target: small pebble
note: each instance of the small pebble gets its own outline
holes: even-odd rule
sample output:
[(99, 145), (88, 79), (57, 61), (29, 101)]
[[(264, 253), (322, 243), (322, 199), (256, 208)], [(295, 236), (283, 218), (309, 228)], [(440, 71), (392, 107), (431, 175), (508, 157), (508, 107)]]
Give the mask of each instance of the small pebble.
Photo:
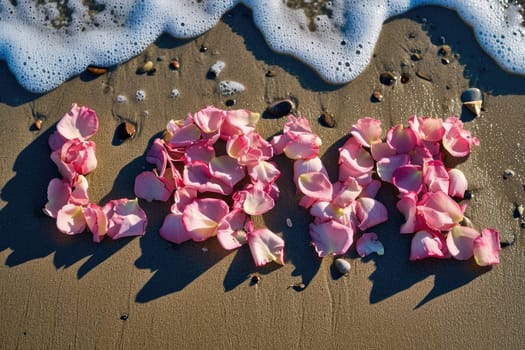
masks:
[(42, 122), (44, 122), (40, 119), (36, 119), (38, 120), (35, 120), (34, 125), (37, 130), (40, 130), (42, 126)]
[(295, 109), (295, 105), (293, 101), (289, 99), (284, 100), (278, 101), (267, 107), (266, 111), (265, 112), (274, 117), (279, 118), (285, 116), (289, 114)]
[(321, 124), (322, 125), (326, 127), (333, 128), (336, 126), (336, 121), (332, 113), (330, 113), (325, 111), (320, 115), (319, 120)]
[(120, 320), (124, 321), (128, 320), (129, 316), (127, 313), (122, 313), (120, 316)]
[(160, 62), (165, 60), (167, 58), (163, 55), (159, 55), (157, 58), (157, 61)]
[(144, 90), (137, 90), (135, 94), (135, 98), (137, 101), (142, 102), (145, 100), (146, 96), (146, 94)]
[(200, 47), (200, 50), (198, 50), (202, 53), (206, 52), (208, 51), (208, 47), (206, 47), (203, 43)]
[(294, 289), (296, 291), (301, 291), (305, 289), (306, 287), (307, 286), (303, 283), (295, 283), (288, 286), (288, 289)]
[(170, 95), (171, 98), (176, 98), (180, 96), (180, 91), (177, 89), (175, 88), (171, 90)]
[(216, 79), (225, 67), (225, 63), (224, 62), (219, 60), (210, 67), (208, 72), (208, 76), (212, 79)]
[(224, 81), (220, 81), (218, 85), (218, 90), (220, 94), (224, 96), (228, 96), (245, 91), (245, 86), (239, 82), (226, 80)]
[(421, 71), (416, 71), (416, 76), (417, 76), (422, 79), (427, 81), (432, 82), (432, 77), (426, 73)]
[(91, 66), (91, 65), (86, 68), (87, 72), (91, 74), (92, 75), (101, 75), (107, 72), (108, 70), (108, 69), (103, 67)]
[(251, 286), (258, 285), (260, 284), (262, 279), (260, 275), (256, 274), (253, 274), (251, 278), (250, 283)]
[(286, 218), (286, 223), (287, 227), (292, 228), (293, 226), (292, 220), (290, 218)]
[(403, 73), (401, 76), (401, 82), (402, 84), (406, 84), (409, 80), (410, 79), (410, 75), (407, 73)]
[(382, 84), (390, 86), (391, 85), (395, 83), (396, 79), (395, 75), (393, 73), (389, 72), (383, 72), (382, 74), (381, 72), (379, 79)]
[(450, 63), (450, 60), (446, 58), (442, 58), (441, 61), (442, 64), (447, 65)]
[(130, 138), (134, 136), (136, 132), (136, 128), (134, 124), (131, 123), (126, 121), (126, 122), (121, 123), (117, 128), (120, 141), (121, 140), (125, 140)]
[(523, 204), (520, 204), (516, 206), (516, 210), (519, 215), (519, 216), (523, 217), (525, 212), (525, 208)]
[(201, 251), (205, 253), (208, 252), (208, 248), (204, 247), (200, 250), (203, 250)]
[(140, 68), (140, 72), (143, 73), (149, 73), (153, 72), (155, 68), (154, 67), (154, 63), (151, 61), (146, 61)]
[(464, 197), (462, 197), (466, 200), (469, 200), (473, 198), (473, 195), (471, 191), (467, 190), (466, 192), (465, 190)]
[(476, 88), (470, 88), (463, 91), (461, 96), (461, 100), (464, 106), (475, 115), (479, 116), (481, 111), (482, 105), (482, 94), (480, 90)]
[(174, 70), (179, 70), (180, 68), (180, 62), (176, 59), (172, 59), (170, 63), (170, 67)]
[(504, 179), (506, 179), (514, 176), (515, 175), (515, 171), (514, 171), (510, 169), (505, 169), (503, 175)]
[(351, 267), (350, 263), (346, 260), (342, 258), (337, 258), (336, 260), (335, 258), (334, 264), (337, 270), (341, 275), (345, 275), (350, 271)]
[(448, 45), (443, 45), (439, 48), (438, 53), (439, 55), (444, 56), (450, 56), (452, 51), (450, 46)]
[(127, 100), (126, 96), (122, 95), (118, 95), (116, 98), (116, 102), (120, 103), (124, 103), (128, 101)]
[(418, 61), (422, 59), (422, 55), (421, 54), (416, 52), (417, 53), (413, 53), (411, 56), (411, 59), (414, 61)]
[(231, 107), (235, 105), (236, 101), (235, 99), (229, 99), (225, 101), (225, 105), (228, 107)]
[(150, 113), (148, 110), (145, 110), (141, 113), (142, 117), (146, 118), (149, 117)]
[(379, 102), (383, 101), (384, 98), (380, 91), (377, 91), (377, 90), (373, 92), (372, 96), (374, 100), (374, 101)]
[(266, 71), (265, 76), (268, 77), (274, 77), (276, 76), (276, 72), (273, 70), (270, 69)]

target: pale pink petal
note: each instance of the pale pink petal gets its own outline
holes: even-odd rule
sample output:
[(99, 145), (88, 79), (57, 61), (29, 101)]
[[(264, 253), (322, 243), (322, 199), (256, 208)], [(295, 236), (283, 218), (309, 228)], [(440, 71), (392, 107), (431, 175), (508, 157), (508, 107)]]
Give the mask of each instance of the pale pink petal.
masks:
[(383, 181), (392, 183), (392, 174), (398, 167), (409, 164), (409, 156), (405, 154), (400, 154), (402, 155), (397, 155), (383, 158), (376, 162), (376, 169), (378, 174)]
[(113, 239), (117, 239), (125, 237), (144, 235), (147, 224), (147, 217), (145, 213), (139, 205), (137, 198), (131, 200), (124, 198), (122, 199), (112, 200), (104, 205), (103, 210), (108, 220), (108, 228), (107, 235)]
[(309, 159), (318, 156), (319, 151), (319, 147), (321, 144), (321, 139), (316, 135), (312, 133), (302, 133), (293, 138), (290, 142), (287, 143), (283, 150), (286, 156), (291, 159)]
[(448, 233), (446, 238), (446, 242), (448, 250), (452, 257), (458, 260), (467, 260), (473, 256), (473, 245), (476, 238), (480, 237), (480, 233), (476, 230), (472, 228), (464, 226), (456, 225)]
[(357, 123), (353, 125), (350, 132), (359, 142), (359, 143), (365, 147), (371, 147), (372, 144), (381, 142), (382, 129), (381, 128), (381, 121), (368, 117), (360, 118)]
[(357, 199), (356, 210), (356, 214), (357, 218), (360, 222), (358, 226), (363, 231), (371, 227), (379, 224), (384, 222), (388, 220), (388, 215), (386, 207), (380, 202), (374, 199), (370, 198), (363, 197)]
[(85, 205), (89, 204), (89, 197), (87, 191), (89, 186), (86, 178), (82, 175), (78, 175), (72, 187), (72, 191), (69, 200), (72, 204)]
[(221, 245), (224, 249), (231, 250), (235, 249), (241, 246), (246, 243), (246, 237), (247, 233), (245, 229), (245, 223), (247, 219), (246, 213), (239, 209), (235, 209), (222, 218), (218, 225), (217, 237)]
[(51, 153), (50, 157), (57, 167), (58, 170), (62, 177), (68, 180), (68, 181), (72, 181), (78, 174), (75, 170), (73, 165), (72, 164), (68, 164), (63, 161), (61, 157), (62, 151), (61, 149), (57, 149)]
[(441, 191), (448, 194), (449, 186), (449, 175), (442, 161), (438, 160), (429, 160), (424, 163), (423, 170), (423, 181), (427, 187), (428, 191), (432, 192)]
[(156, 200), (165, 202), (170, 198), (174, 188), (173, 184), (162, 177), (157, 176), (153, 172), (149, 171), (144, 171), (138, 175), (135, 179), (134, 188), (134, 192), (137, 197), (144, 199), (149, 202)]
[(454, 117), (448, 117), (443, 124), (445, 130), (445, 134), (444, 134), (442, 143), (444, 148), (449, 152), (449, 154), (455, 157), (462, 157), (467, 156), (470, 152), (470, 147), (472, 144), (477, 145), (479, 144), (479, 139), (472, 137), (470, 132), (464, 129), (463, 128), (463, 123), (458, 118)]
[(68, 203), (71, 193), (71, 187), (68, 182), (57, 178), (53, 178), (49, 183), (47, 190), (47, 195), (48, 201), (45, 206), (43, 210), (45, 214), (53, 218), (56, 218), (58, 212), (62, 207)]
[(339, 207), (335, 206), (331, 203), (327, 201), (317, 201), (312, 204), (310, 210), (310, 214), (316, 218), (317, 218), (322, 222), (328, 221), (332, 219), (342, 223), (344, 216), (344, 211)]
[(94, 242), (99, 243), (103, 239), (107, 232), (107, 218), (102, 208), (94, 203), (89, 203), (87, 206), (83, 207), (83, 214), (85, 218), (88, 229), (92, 232)]
[(203, 241), (211, 237), (216, 235), (218, 223), (229, 211), (227, 203), (222, 200), (213, 198), (204, 198), (202, 199), (196, 199), (185, 208), (182, 215), (182, 222), (191, 238), (195, 241)]
[(213, 192), (227, 195), (231, 194), (233, 188), (230, 184), (225, 182), (221, 179), (212, 176), (209, 165), (200, 161), (184, 166), (183, 177), (184, 185), (197, 190), (200, 192)]
[(329, 255), (340, 255), (345, 254), (353, 242), (354, 229), (349, 225), (345, 225), (334, 220), (332, 220), (319, 224), (311, 223), (309, 226), (309, 230), (313, 245), (319, 257), (323, 257)]
[(84, 232), (86, 228), (86, 221), (83, 214), (82, 206), (73, 204), (66, 204), (58, 211), (57, 216), (56, 225), (59, 231), (63, 233), (68, 235), (72, 235)]
[(57, 124), (57, 131), (64, 137), (70, 140), (74, 139), (85, 140), (89, 138), (97, 132), (99, 124), (97, 115), (96, 115), (95, 111), (85, 106), (80, 107), (75, 103), (73, 103), (71, 110), (63, 116)]
[(351, 203), (361, 194), (363, 189), (354, 178), (350, 178), (344, 183), (338, 181), (334, 184), (333, 189), (334, 187), (334, 193), (332, 202), (336, 205), (341, 208), (346, 207)]
[(425, 117), (420, 117), (412, 116), (409, 120), (409, 124), (412, 130), (419, 136), (421, 140), (436, 142), (440, 142), (442, 138), (445, 131), (443, 127), (443, 121), (441, 118)]
[(393, 172), (392, 177), (392, 182), (397, 188), (401, 193), (408, 193), (412, 192), (417, 194), (421, 190), (423, 183), (423, 175), (422, 170), (420, 166), (408, 164), (399, 167)]
[(167, 165), (168, 155), (165, 145), (163, 140), (159, 138), (156, 138), (151, 146), (148, 150), (145, 158), (148, 163), (154, 164), (160, 177), (163, 176)]
[(417, 197), (416, 193), (407, 193), (396, 203), (396, 207), (405, 218), (405, 223), (401, 225), (400, 229), (400, 233), (405, 234), (415, 233), (416, 223), (416, 213)]
[(244, 167), (238, 164), (237, 160), (227, 155), (215, 157), (209, 162), (209, 167), (211, 176), (217, 179), (222, 183), (226, 183), (229, 187), (233, 187), (245, 177)]
[(242, 134), (240, 135), (235, 135), (228, 140), (226, 146), (226, 151), (229, 156), (233, 158), (238, 159), (246, 152), (250, 145), (248, 136)]
[(417, 139), (415, 134), (413, 130), (409, 128), (405, 128), (403, 125), (399, 124), (390, 129), (387, 133), (387, 137), (386, 139), (389, 146), (397, 151), (398, 154), (408, 153), (416, 147), (417, 143)]
[(200, 139), (202, 134), (200, 129), (194, 124), (188, 124), (173, 130), (172, 135), (168, 142), (171, 147), (186, 147), (194, 143)]
[(412, 238), (411, 244), (410, 255), (409, 261), (410, 259), (412, 261), (424, 259), (432, 257), (437, 258), (443, 258), (447, 257), (446, 250), (443, 240), (439, 235), (435, 233), (430, 231), (423, 230), (417, 232)]
[(283, 239), (271, 231), (265, 228), (261, 228), (250, 232), (246, 236), (253, 260), (254, 260), (256, 266), (263, 266), (272, 261), (279, 264), (284, 265), (284, 248), (285, 244)]
[(464, 198), (464, 195), (468, 188), (468, 182), (464, 174), (461, 170), (453, 168), (448, 171), (449, 179), (450, 179), (449, 183), (448, 194), (453, 197), (456, 197), (461, 199)]
[[(346, 171), (347, 176), (357, 177), (363, 174), (370, 173), (374, 166), (374, 161), (372, 157), (369, 152), (364, 149), (361, 144), (358, 143), (356, 138), (350, 138), (339, 150), (339, 164), (344, 164)], [(340, 173), (340, 179), (342, 177)]]
[(182, 223), (182, 214), (177, 214), (169, 213), (165, 218), (161, 227), (159, 231), (160, 236), (164, 239), (173, 243), (180, 244), (191, 239), (192, 238)]
[(184, 208), (194, 200), (197, 196), (197, 190), (186, 186), (180, 187), (175, 190), (174, 195), (174, 202), (170, 209), (171, 212), (175, 214), (182, 214)]
[(197, 126), (205, 133), (211, 133), (219, 130), (223, 122), (226, 117), (226, 111), (217, 108), (212, 106), (207, 106), (207, 107), (199, 111), (194, 114), (194, 121)]
[(275, 163), (265, 161), (261, 161), (253, 165), (248, 166), (247, 170), (252, 182), (260, 182), (270, 184), (276, 181), (280, 175), (280, 172)]
[(440, 191), (431, 193), (427, 193), (417, 206), (417, 211), (422, 214), (427, 225), (432, 228), (439, 231), (448, 231), (463, 219), (463, 212), (458, 204), (450, 197), (446, 194)]
[(192, 163), (196, 161), (210, 162), (215, 156), (215, 150), (213, 146), (209, 144), (207, 140), (200, 140), (185, 148), (184, 162), (188, 163)]
[(80, 141), (76, 139), (68, 141), (62, 146), (60, 156), (62, 162), (72, 167), (74, 171), (80, 174), (88, 174), (96, 168), (97, 162), (95, 154), (96, 150), (96, 146), (94, 142), (88, 141)]
[(473, 246), (473, 252), (474, 258), (477, 264), (481, 266), (487, 266), (497, 264), (500, 262), (499, 256), (499, 252), (501, 249), (499, 236), (499, 232), (495, 230), (490, 228), (482, 229), (481, 236), (474, 239)]
[(283, 153), (286, 146), (291, 140), (291, 139), (288, 134), (280, 134), (282, 135), (277, 135), (272, 138), (271, 140), (271, 144), (273, 148), (276, 155), (279, 155)]
[(318, 200), (323, 201), (330, 201), (332, 198), (333, 190), (332, 185), (330, 181), (323, 172), (312, 172), (310, 173), (301, 174), (298, 179), (298, 189), (305, 195)]
[(383, 158), (392, 156), (396, 155), (396, 150), (391, 147), (387, 142), (379, 142), (371, 145), (370, 150), (373, 159), (377, 161), (378, 161)]
[(296, 117), (292, 115), (288, 115), (288, 122), (284, 125), (283, 129), (283, 133), (285, 134), (290, 132), (303, 133), (312, 133), (312, 131), (308, 120), (304, 117)]
[(374, 253), (378, 255), (384, 255), (384, 248), (383, 244), (379, 241), (376, 233), (372, 232), (369, 233), (365, 233), (357, 240), (356, 245), (356, 249), (359, 256), (364, 257)]
[(247, 134), (254, 131), (256, 125), (260, 117), (260, 113), (254, 113), (248, 110), (244, 109), (237, 110), (230, 110), (226, 111), (226, 118), (224, 119), (220, 129), (220, 137), (226, 140), (234, 135)]
[[(416, 146), (410, 153), (410, 163), (416, 165), (422, 166), (424, 165), (426, 161), (434, 159), (434, 157), (431, 151), (427, 147), (423, 146)], [(437, 144), (438, 148), (439, 150), (439, 144)]]
[(261, 215), (269, 211), (275, 206), (275, 202), (273, 198), (265, 191), (255, 188), (250, 189), (252, 190), (245, 191), (246, 193), (242, 208), (243, 208), (244, 212), (250, 215)]

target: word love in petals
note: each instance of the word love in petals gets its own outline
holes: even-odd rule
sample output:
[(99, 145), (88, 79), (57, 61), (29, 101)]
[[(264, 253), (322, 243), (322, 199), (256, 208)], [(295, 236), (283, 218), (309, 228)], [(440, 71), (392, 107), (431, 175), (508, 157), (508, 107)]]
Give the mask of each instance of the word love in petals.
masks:
[[(146, 161), (152, 165), (152, 169), (141, 173), (135, 179), (135, 195), (148, 201), (172, 201), (170, 212), (165, 218), (160, 231), (161, 237), (177, 244), (190, 240), (199, 242), (216, 237), (224, 249), (234, 250), (248, 243), (255, 265), (261, 266), (273, 261), (284, 265), (284, 240), (266, 228), (255, 228), (251, 217), (264, 214), (273, 209), (280, 192), (275, 182), (281, 174), (275, 163), (270, 161), (274, 153), (272, 145), (254, 131), (260, 116), (247, 110), (223, 110), (209, 106), (182, 120), (168, 122), (163, 138), (156, 138), (146, 155)], [(219, 154), (219, 149), (225, 149), (225, 154)]]
[(99, 122), (95, 111), (87, 107), (73, 104), (71, 110), (63, 116), (57, 124), (57, 130), (49, 137), (49, 145), (51, 149), (51, 159), (55, 163), (62, 178), (53, 178), (48, 185), (47, 193), (48, 201), (43, 210), (46, 215), (56, 219), (57, 229), (64, 234), (73, 235), (89, 230), (93, 236), (93, 241), (100, 242), (106, 235), (114, 239), (131, 236), (143, 235), (146, 229), (147, 221), (146, 214), (140, 207), (137, 199), (130, 200), (125, 198), (110, 201), (102, 207), (90, 202), (88, 194), (88, 182), (85, 176), (96, 168), (97, 164), (95, 153), (96, 147), (95, 143), (89, 140), (98, 130)]

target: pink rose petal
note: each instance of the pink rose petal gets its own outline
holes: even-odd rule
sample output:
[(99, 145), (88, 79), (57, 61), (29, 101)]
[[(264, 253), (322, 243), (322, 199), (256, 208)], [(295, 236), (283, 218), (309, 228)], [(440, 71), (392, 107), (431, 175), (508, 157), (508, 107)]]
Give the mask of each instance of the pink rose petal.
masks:
[(238, 164), (237, 160), (228, 156), (227, 154), (222, 156), (214, 157), (209, 163), (210, 175), (214, 178), (220, 181), (220, 183), (226, 183), (228, 188), (232, 188), (244, 178), (245, 174), (244, 167)]
[(242, 207), (245, 213), (251, 215), (261, 215), (269, 211), (275, 206), (275, 202), (273, 198), (265, 191), (261, 189), (255, 187), (248, 190), (240, 191), (245, 193), (244, 201)]
[(360, 222), (358, 226), (363, 231), (371, 227), (379, 224), (384, 222), (388, 220), (388, 215), (386, 207), (380, 202), (374, 199), (370, 198), (362, 197), (364, 198), (358, 198), (356, 202), (356, 214), (357, 218)]
[(322, 201), (329, 201), (332, 199), (333, 189), (331, 183), (324, 173), (320, 172), (313, 172), (309, 173), (301, 174), (298, 178), (298, 187), (301, 192), (305, 195), (312, 198)]
[(140, 198), (144, 199), (149, 202), (156, 200), (165, 202), (170, 198), (172, 193), (173, 193), (174, 187), (173, 183), (169, 181), (162, 177), (156, 176), (153, 172), (149, 171), (144, 171), (138, 175), (135, 179), (134, 190), (135, 195)]
[(168, 157), (168, 153), (165, 147), (164, 141), (158, 138), (154, 140), (152, 145), (147, 152), (145, 157), (147, 162), (155, 165), (159, 176), (163, 176), (167, 166)]
[(235, 135), (247, 134), (254, 131), (256, 125), (260, 117), (260, 114), (251, 112), (251, 111), (244, 109), (237, 110), (230, 110), (226, 111), (226, 118), (224, 119), (220, 129), (220, 137), (226, 140), (231, 137)]
[(392, 177), (392, 182), (397, 188), (401, 193), (408, 193), (412, 192), (417, 194), (421, 191), (423, 183), (423, 173), (421, 167), (416, 165), (407, 164), (399, 167), (393, 172)]
[(112, 200), (104, 205), (103, 209), (108, 221), (108, 228), (107, 235), (113, 239), (117, 239), (132, 236), (140, 236), (145, 234), (147, 223), (147, 218), (145, 213), (139, 205), (137, 198), (131, 200), (124, 198), (122, 199)]
[(182, 214), (177, 214), (169, 213), (165, 218), (161, 227), (159, 231), (160, 236), (164, 239), (173, 243), (180, 244), (191, 239), (192, 238), (182, 223)]
[(194, 121), (197, 126), (205, 133), (211, 133), (217, 131), (222, 126), (223, 121), (226, 117), (226, 111), (217, 108), (212, 106), (208, 106), (194, 114)]
[(84, 232), (86, 228), (86, 221), (84, 217), (83, 212), (82, 206), (73, 204), (66, 204), (58, 211), (56, 223), (58, 230), (65, 234), (70, 235), (78, 234)]
[(285, 245), (284, 240), (271, 231), (265, 228), (250, 231), (247, 236), (246, 236), (251, 253), (256, 266), (263, 266), (272, 261), (279, 264), (284, 265), (284, 247)]
[(381, 142), (382, 129), (381, 128), (381, 121), (373, 118), (366, 117), (364, 118), (360, 118), (357, 123), (352, 126), (350, 133), (357, 139), (359, 143), (365, 147), (371, 147), (372, 144)]
[(195, 241), (203, 241), (211, 237), (216, 235), (218, 224), (223, 217), (229, 212), (229, 208), (226, 202), (222, 200), (213, 198), (203, 198), (201, 199), (196, 199), (185, 208), (182, 215), (182, 222), (191, 238)]
[(246, 243), (246, 237), (247, 233), (244, 227), (247, 219), (246, 213), (239, 209), (235, 209), (222, 218), (218, 225), (217, 237), (221, 245), (224, 249), (231, 250), (235, 249), (241, 246)]
[(416, 135), (413, 130), (409, 128), (405, 128), (403, 125), (399, 124), (390, 129), (387, 133), (387, 142), (390, 147), (396, 150), (398, 154), (408, 153), (415, 148), (417, 144), (417, 140)]
[(379, 160), (376, 164), (377, 173), (383, 181), (392, 183), (392, 175), (397, 168), (404, 165), (408, 164), (410, 159), (408, 155), (404, 154), (400, 154), (402, 155), (397, 155), (383, 158)]
[(333, 220), (318, 224), (311, 223), (309, 232), (312, 239), (312, 243), (319, 257), (323, 257), (329, 255), (340, 255), (345, 254), (353, 242), (354, 231), (351, 226), (342, 224)]
[(286, 156), (291, 159), (309, 159), (318, 156), (319, 151), (319, 147), (321, 144), (321, 139), (316, 135), (312, 133), (302, 133), (294, 136), (286, 145), (283, 150)]
[(448, 171), (449, 179), (449, 183), (448, 194), (453, 197), (456, 197), (462, 199), (464, 198), (464, 195), (468, 188), (468, 182), (464, 174), (461, 170), (457, 169), (451, 169)]
[(71, 193), (71, 187), (68, 182), (57, 178), (53, 178), (48, 185), (47, 194), (48, 201), (45, 206), (43, 210), (45, 214), (53, 218), (56, 218), (58, 212), (62, 207), (68, 203)]
[(487, 266), (497, 264), (500, 262), (499, 256), (499, 252), (501, 249), (499, 236), (499, 232), (491, 228), (482, 229), (481, 236), (474, 239), (473, 246), (473, 253), (476, 263), (481, 266)]
[(405, 223), (401, 225), (400, 229), (400, 233), (405, 234), (415, 233), (416, 223), (416, 213), (417, 197), (416, 193), (408, 193), (404, 195), (396, 204), (397, 209), (401, 212), (405, 219)]
[(261, 182), (266, 184), (270, 184), (276, 181), (281, 174), (275, 163), (265, 161), (261, 161), (256, 164), (248, 166), (248, 173), (253, 183), (254, 182)]
[(363, 148), (361, 144), (359, 144), (356, 138), (350, 138), (339, 150), (339, 165), (346, 170), (344, 176), (338, 177), (342, 180), (348, 176), (356, 177), (371, 172), (374, 166), (374, 161), (370, 153)]
[(356, 245), (356, 249), (359, 256), (364, 257), (374, 253), (378, 255), (384, 255), (384, 248), (383, 244), (379, 241), (376, 233), (372, 232), (369, 233), (365, 233), (357, 240)]
[(446, 252), (446, 248), (443, 239), (440, 235), (430, 231), (423, 230), (417, 232), (412, 238), (411, 245), (410, 256), (409, 260), (413, 261), (418, 260), (434, 257), (435, 258), (443, 258), (447, 257)]
[(447, 231), (451, 229), (463, 219), (463, 212), (458, 204), (446, 194), (440, 191), (426, 194), (417, 207), (417, 211), (422, 214), (424, 219), (428, 226), (438, 231)]
[(427, 187), (428, 191), (433, 192), (440, 191), (444, 193), (448, 193), (449, 185), (449, 175), (442, 161), (438, 160), (430, 160), (424, 163), (423, 170), (423, 181)]
[(85, 218), (87, 226), (92, 233), (94, 242), (99, 243), (103, 239), (107, 232), (107, 224), (108, 226), (107, 218), (102, 208), (94, 203), (89, 203), (87, 206), (83, 207), (83, 214)]
[(77, 139), (82, 140), (86, 140), (96, 133), (99, 125), (98, 118), (94, 110), (84, 106), (80, 107), (74, 102), (70, 111), (63, 116), (57, 124), (57, 131), (64, 137), (69, 140)]
[(446, 240), (447, 247), (449, 252), (451, 256), (458, 260), (467, 260), (473, 256), (473, 250), (474, 240), (479, 237), (480, 237), (480, 233), (476, 230), (472, 228), (464, 226), (456, 225), (452, 229), (447, 235)]

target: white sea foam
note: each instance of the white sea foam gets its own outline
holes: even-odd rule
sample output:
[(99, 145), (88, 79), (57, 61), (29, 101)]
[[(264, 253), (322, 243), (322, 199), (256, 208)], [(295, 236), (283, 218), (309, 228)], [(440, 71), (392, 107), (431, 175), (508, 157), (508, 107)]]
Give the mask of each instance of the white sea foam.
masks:
[[(21, 85), (33, 92), (46, 92), (56, 87), (69, 78), (82, 72), (88, 65), (109, 66), (125, 61), (141, 52), (164, 31), (178, 38), (193, 38), (215, 26), (223, 14), (239, 3), (243, 3), (252, 9), (254, 20), (273, 50), (291, 55), (311, 66), (326, 81), (339, 84), (349, 82), (359, 75), (368, 64), (383, 23), (387, 19), (419, 6), (434, 5), (446, 7), (456, 11), (465, 22), (474, 28), (474, 32), (481, 46), (507, 71), (525, 75), (525, 32), (518, 6), (503, 0), (348, 0), (318, 1), (318, 8), (324, 8), (316, 16), (308, 18), (303, 9), (290, 9), (283, 0), (205, 0), (201, 1), (175, 0), (105, 0), (94, 1), (70, 0), (63, 6), (64, 1), (37, 3), (33, 0), (0, 0), (0, 59), (5, 60)], [(316, 3), (312, 0), (304, 3)]]

